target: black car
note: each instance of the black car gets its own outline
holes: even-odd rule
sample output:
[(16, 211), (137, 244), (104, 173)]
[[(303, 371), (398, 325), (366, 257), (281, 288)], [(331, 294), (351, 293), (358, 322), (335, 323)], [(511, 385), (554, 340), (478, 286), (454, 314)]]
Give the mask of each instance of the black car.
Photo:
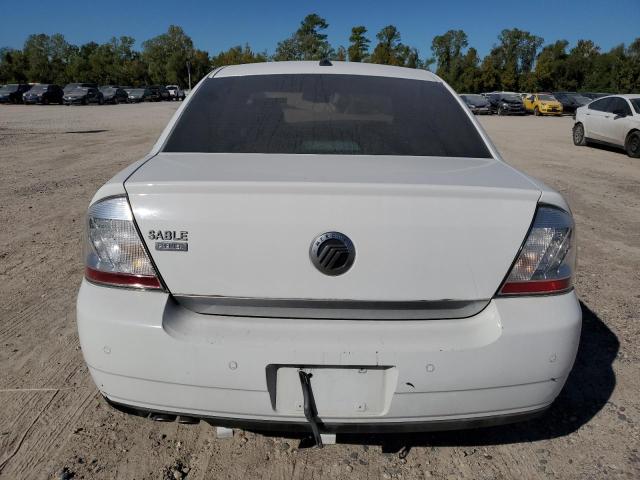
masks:
[(583, 92), (579, 94), (592, 100), (607, 96), (612, 95), (611, 93), (601, 93), (587, 92)]
[(77, 87), (67, 92), (66, 91), (63, 97), (63, 103), (66, 105), (78, 104), (79, 105), (87, 105), (91, 103), (95, 103), (100, 105), (104, 104), (104, 95), (95, 87)]
[(562, 104), (564, 113), (575, 113), (576, 109), (591, 102), (592, 99), (581, 94), (574, 92), (552, 92), (553, 96)]
[(474, 114), (491, 114), (490, 102), (483, 95), (475, 94), (461, 94), (460, 97)]
[(513, 93), (496, 92), (485, 95), (490, 104), (490, 111), (499, 115), (525, 115), (526, 113), (521, 97), (518, 95)]
[(156, 96), (156, 101), (169, 100), (171, 99), (169, 90), (164, 86), (160, 85), (153, 85), (148, 88), (152, 91), (150, 92)]
[(128, 101), (131, 103), (137, 103), (147, 101), (157, 101), (157, 96), (153, 94), (150, 88), (133, 88), (128, 90)]
[(98, 88), (98, 85), (94, 83), (88, 83), (84, 82), (86, 83), (70, 83), (66, 85), (65, 86), (63, 90), (65, 94), (66, 94), (76, 89), (81, 87), (84, 88)]
[(10, 103), (17, 104), (23, 102), (23, 94), (29, 90), (31, 86), (27, 84), (7, 84), (0, 86), (0, 103)]
[(129, 95), (125, 90), (119, 87), (115, 86), (104, 86), (99, 89), (103, 95), (105, 103), (119, 104), (120, 103), (127, 103)]
[(62, 104), (63, 100), (63, 90), (59, 85), (53, 84), (36, 84), (29, 90), (23, 94), (23, 103), (28, 104), (42, 104), (46, 105), (52, 103)]

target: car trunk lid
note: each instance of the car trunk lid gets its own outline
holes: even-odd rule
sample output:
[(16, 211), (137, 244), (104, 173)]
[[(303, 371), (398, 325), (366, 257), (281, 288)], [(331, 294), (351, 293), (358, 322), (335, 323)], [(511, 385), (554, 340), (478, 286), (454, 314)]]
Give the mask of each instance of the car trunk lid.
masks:
[[(169, 290), (176, 296), (221, 298), (374, 301), (394, 302), (491, 299), (505, 277), (531, 224), (540, 192), (525, 176), (498, 160), (470, 158), (310, 155), (161, 153), (140, 167), (125, 183), (133, 213), (157, 268)], [(334, 230), (351, 238), (357, 254), (352, 268), (338, 277), (321, 273), (309, 259), (311, 242), (319, 235)], [(169, 239), (188, 248), (159, 250)]]

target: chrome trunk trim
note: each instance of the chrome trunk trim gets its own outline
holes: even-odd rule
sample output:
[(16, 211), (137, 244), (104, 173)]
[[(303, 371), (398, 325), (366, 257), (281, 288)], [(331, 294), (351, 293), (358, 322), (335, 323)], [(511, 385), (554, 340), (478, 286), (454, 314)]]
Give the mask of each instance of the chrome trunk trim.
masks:
[(470, 317), (482, 311), (490, 300), (483, 300), (391, 301), (302, 299), (282, 299), (209, 296), (174, 295), (175, 300), (184, 307), (197, 313), (213, 315), (273, 318), (329, 319), (360, 320), (399, 320), (454, 319)]

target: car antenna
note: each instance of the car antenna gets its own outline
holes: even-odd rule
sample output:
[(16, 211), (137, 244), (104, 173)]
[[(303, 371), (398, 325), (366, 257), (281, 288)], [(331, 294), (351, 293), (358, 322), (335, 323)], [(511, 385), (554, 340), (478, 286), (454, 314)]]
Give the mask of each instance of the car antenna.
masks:
[(330, 60), (325, 58), (325, 59), (320, 60), (319, 65), (320, 66), (332, 66), (332, 64)]

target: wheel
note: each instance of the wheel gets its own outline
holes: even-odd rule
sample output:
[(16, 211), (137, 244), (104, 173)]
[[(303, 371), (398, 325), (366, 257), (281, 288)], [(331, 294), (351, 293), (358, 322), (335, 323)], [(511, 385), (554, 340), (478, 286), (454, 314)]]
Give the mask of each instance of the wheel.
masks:
[(504, 115), (504, 111), (502, 107), (498, 107), (497, 114), (500, 116)]
[(587, 144), (586, 139), (584, 132), (584, 127), (582, 123), (576, 123), (573, 128), (573, 139), (574, 145), (579, 146), (584, 146)]
[(538, 107), (537, 106), (534, 108), (534, 112), (533, 112), (535, 116), (540, 116), (540, 112)]
[(640, 131), (633, 131), (627, 136), (625, 144), (625, 149), (628, 156), (632, 158), (640, 158)]
[(103, 98), (99, 98), (98, 103), (98, 105), (104, 105), (104, 100)]
[(118, 97), (114, 97), (114, 104), (117, 105), (121, 102), (120, 101)]
[(42, 104), (44, 105), (48, 105), (49, 103), (49, 102), (48, 98), (44, 97), (46, 98), (43, 98)]

